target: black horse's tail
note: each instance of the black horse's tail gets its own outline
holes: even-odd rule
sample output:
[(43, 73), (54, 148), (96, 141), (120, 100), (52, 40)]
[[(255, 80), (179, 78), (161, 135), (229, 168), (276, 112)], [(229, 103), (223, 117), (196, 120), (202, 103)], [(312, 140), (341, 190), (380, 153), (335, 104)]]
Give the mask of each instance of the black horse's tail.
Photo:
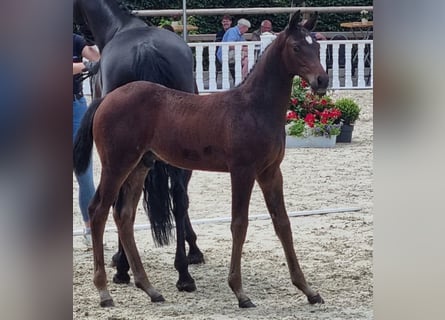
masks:
[(172, 201), (170, 198), (169, 187), (169, 178), (168, 165), (159, 161), (155, 161), (145, 180), (143, 190), (144, 196), (143, 201), (144, 207), (149, 218), (151, 226), (152, 235), (156, 245), (161, 246), (168, 245), (172, 236), (172, 218), (173, 214)]
[(90, 105), (82, 119), (80, 127), (76, 135), (74, 143), (73, 152), (73, 162), (74, 170), (77, 175), (84, 173), (87, 169), (91, 159), (93, 144), (93, 140), (92, 129), (93, 119), (96, 111), (103, 99), (104, 98), (100, 98), (93, 101)]

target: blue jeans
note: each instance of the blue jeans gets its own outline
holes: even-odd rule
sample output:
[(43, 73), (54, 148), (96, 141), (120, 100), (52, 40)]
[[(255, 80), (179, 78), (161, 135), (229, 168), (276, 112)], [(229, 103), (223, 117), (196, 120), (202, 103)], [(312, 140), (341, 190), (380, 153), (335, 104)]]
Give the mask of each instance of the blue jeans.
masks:
[[(79, 185), (79, 205), (84, 222), (89, 222), (88, 206), (95, 192), (95, 189), (93, 177), (93, 173), (92, 158), (86, 171), (81, 175), (75, 175)], [(80, 99), (73, 101), (73, 143), (77, 132), (80, 126), (81, 121), (84, 115), (87, 110), (87, 103), (85, 97), (81, 97)]]

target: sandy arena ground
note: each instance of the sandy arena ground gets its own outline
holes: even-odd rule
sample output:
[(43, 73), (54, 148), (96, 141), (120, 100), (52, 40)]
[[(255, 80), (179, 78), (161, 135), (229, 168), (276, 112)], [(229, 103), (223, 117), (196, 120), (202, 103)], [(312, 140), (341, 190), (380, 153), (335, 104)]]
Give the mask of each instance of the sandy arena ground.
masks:
[[(149, 230), (136, 231), (135, 236), (139, 251), (150, 280), (166, 299), (165, 303), (157, 304), (151, 303), (148, 296), (131, 282), (129, 285), (115, 285), (111, 280), (115, 270), (106, 266), (109, 285), (116, 307), (104, 309), (99, 306), (99, 297), (92, 281), (93, 272), (92, 251), (85, 249), (80, 236), (73, 237), (73, 319), (310, 319), (373, 319), (372, 249), (373, 243), (373, 199), (372, 178), (373, 143), (372, 91), (338, 91), (333, 94), (335, 98), (344, 96), (354, 98), (362, 108), (360, 118), (355, 125), (352, 144), (337, 144), (333, 149), (287, 149), (282, 165), (285, 199), (288, 212), (329, 208), (359, 207), (361, 211), (291, 218), (295, 249), (304, 273), (311, 286), (321, 294), (325, 301), (324, 305), (309, 305), (305, 296), (291, 283), (282, 248), (275, 234), (270, 220), (259, 220), (250, 222), (242, 260), (243, 287), (257, 307), (252, 309), (239, 309), (236, 298), (228, 286), (227, 279), (231, 248), (231, 236), (229, 223), (201, 224), (194, 226), (198, 239), (198, 244), (205, 256), (206, 264), (190, 266), (190, 273), (195, 279), (198, 289), (192, 293), (178, 292), (175, 286), (177, 273), (173, 266), (175, 245), (162, 248), (155, 247)], [(189, 213), (192, 220), (230, 216), (230, 183), (228, 174), (195, 171), (189, 185), (190, 207)], [(267, 213), (260, 189), (255, 184), (250, 205), (250, 216)], [(82, 229), (82, 222), (77, 200), (77, 183), (73, 182), (73, 230)], [(117, 247), (117, 233), (108, 231), (105, 235), (106, 244), (105, 259), (109, 262)], [(147, 224), (148, 218), (140, 205), (135, 224)], [(95, 161), (95, 182), (99, 181), (100, 165), (96, 156)], [(110, 213), (107, 226), (114, 227), (114, 222)]]

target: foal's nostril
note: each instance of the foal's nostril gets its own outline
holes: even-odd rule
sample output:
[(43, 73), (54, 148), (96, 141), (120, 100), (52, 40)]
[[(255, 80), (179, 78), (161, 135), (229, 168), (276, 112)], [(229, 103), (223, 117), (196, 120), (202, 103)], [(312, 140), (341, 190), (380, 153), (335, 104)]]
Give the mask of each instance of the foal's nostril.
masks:
[(325, 75), (321, 75), (317, 77), (317, 83), (319, 88), (327, 88), (329, 82), (329, 78), (327, 74)]

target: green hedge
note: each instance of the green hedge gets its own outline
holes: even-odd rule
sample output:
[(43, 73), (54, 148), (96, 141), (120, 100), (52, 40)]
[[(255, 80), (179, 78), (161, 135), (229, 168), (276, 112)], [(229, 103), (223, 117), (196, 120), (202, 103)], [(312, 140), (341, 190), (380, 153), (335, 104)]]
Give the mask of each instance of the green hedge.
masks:
[[(230, 0), (226, 1), (222, 0), (187, 0), (187, 8), (192, 8), (196, 9), (203, 8), (237, 8), (260, 7), (289, 7), (292, 1), (276, 0)], [(131, 10), (154, 9), (182, 9), (182, 1), (178, 0), (120, 0), (120, 3), (125, 7)], [(341, 31), (340, 23), (344, 21), (358, 21), (360, 17), (359, 13), (348, 14), (344, 13), (336, 14), (329, 14), (325, 13), (320, 15), (315, 31)], [(274, 25), (274, 30), (280, 31), (287, 25), (289, 14), (270, 14), (268, 15), (238, 15), (234, 16), (234, 22), (240, 18), (247, 18), (252, 24), (251, 32), (259, 27), (260, 22), (265, 19), (271, 20)], [(305, 6), (321, 7), (330, 6), (369, 6), (373, 5), (373, 0), (306, 0)], [(194, 22), (199, 28), (199, 33), (214, 33), (221, 28), (220, 22), (221, 16), (194, 16)], [(159, 25), (161, 17), (142, 17), (146, 22), (155, 25)], [(303, 1), (293, 0), (293, 6), (300, 6)]]

